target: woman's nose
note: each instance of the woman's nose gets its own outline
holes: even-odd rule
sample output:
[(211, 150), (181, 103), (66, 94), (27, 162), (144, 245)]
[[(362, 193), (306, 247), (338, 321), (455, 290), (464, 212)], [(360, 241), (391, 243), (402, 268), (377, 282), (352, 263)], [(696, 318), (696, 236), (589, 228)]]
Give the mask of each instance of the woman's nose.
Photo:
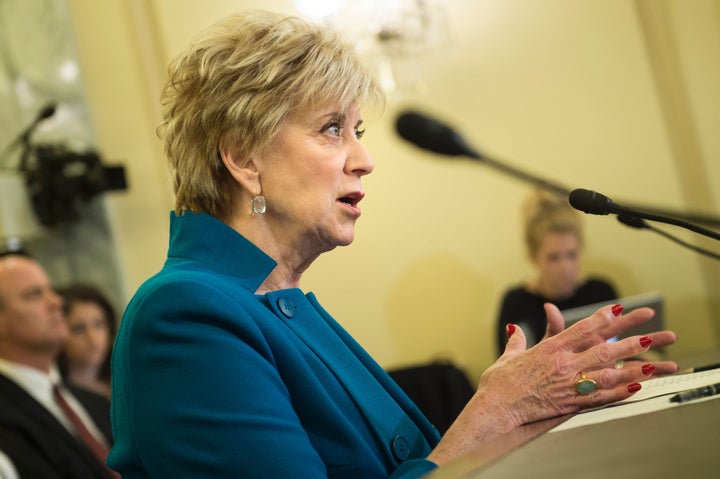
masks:
[(52, 290), (51, 289), (48, 293), (47, 298), (48, 296), (48, 301), (52, 303), (53, 307), (62, 307), (64, 301), (61, 295)]
[(350, 172), (357, 174), (361, 176), (369, 174), (374, 170), (375, 165), (373, 160), (363, 143), (358, 140), (356, 140), (349, 155), (347, 162), (347, 167)]

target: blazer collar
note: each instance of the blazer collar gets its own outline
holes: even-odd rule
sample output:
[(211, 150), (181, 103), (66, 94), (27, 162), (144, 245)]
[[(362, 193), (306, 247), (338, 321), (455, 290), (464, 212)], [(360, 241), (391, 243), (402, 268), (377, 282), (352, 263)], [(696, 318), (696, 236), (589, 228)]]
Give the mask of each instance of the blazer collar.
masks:
[(185, 211), (180, 214), (171, 211), (169, 248), (166, 266), (171, 266), (188, 261), (198, 263), (206, 268), (224, 275), (231, 276), (239, 280), (244, 287), (251, 291), (255, 291), (277, 265), (275, 261), (239, 233), (223, 222), (207, 214)]

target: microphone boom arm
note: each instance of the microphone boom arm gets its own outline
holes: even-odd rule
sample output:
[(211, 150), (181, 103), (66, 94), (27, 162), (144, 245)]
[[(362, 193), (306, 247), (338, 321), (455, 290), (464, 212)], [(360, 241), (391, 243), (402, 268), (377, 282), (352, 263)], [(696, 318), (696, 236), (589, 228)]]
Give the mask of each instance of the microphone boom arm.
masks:
[(625, 212), (640, 218), (672, 225), (678, 226), (717, 240), (720, 240), (720, 233), (704, 228), (692, 223), (676, 218), (663, 216), (640, 210), (626, 208), (616, 204), (616, 206)]
[[(675, 211), (639, 206), (628, 205), (625, 209), (631, 210), (637, 216), (650, 220), (682, 227), (715, 239), (720, 239), (717, 233), (697, 225), (697, 223), (711, 225), (720, 226), (720, 218), (706, 214), (691, 212), (680, 213)], [(565, 196), (569, 195), (570, 189), (559, 184), (539, 177), (483, 154), (479, 153), (477, 157), (470, 156), (506, 174)]]
[[(398, 115), (395, 125), (397, 133), (404, 139), (425, 150), (449, 156), (462, 156), (484, 163), (506, 174), (565, 196), (571, 193), (569, 189), (561, 185), (539, 177), (482, 154), (474, 149), (453, 129), (449, 126), (417, 111), (408, 110)], [(683, 224), (676, 224), (693, 230), (704, 235), (709, 231), (682, 221), (684, 220), (709, 225), (720, 226), (720, 218), (700, 213), (683, 213), (637, 205), (627, 206), (634, 211), (642, 211), (647, 215), (654, 215), (651, 219), (660, 221), (660, 217), (673, 217)]]
[(539, 177), (484, 155), (481, 155), (480, 160), (484, 163), (500, 171), (509, 175), (559, 194), (564, 196), (568, 195), (570, 190), (568, 188), (561, 185)]

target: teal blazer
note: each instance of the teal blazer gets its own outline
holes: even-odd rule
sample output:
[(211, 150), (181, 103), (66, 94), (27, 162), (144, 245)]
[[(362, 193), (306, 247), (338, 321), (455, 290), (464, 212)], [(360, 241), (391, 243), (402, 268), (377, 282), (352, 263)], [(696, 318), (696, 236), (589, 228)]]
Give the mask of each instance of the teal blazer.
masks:
[(168, 258), (162, 270), (141, 286), (126, 309), (114, 347), (112, 366), (113, 377), (112, 420), (114, 443), (108, 463), (126, 479), (185, 478), (284, 478), (403, 479), (419, 477), (437, 466), (425, 458), (440, 438), (436, 430), (387, 374), (320, 305), (314, 296), (293, 288), (256, 296), (255, 291), (277, 263), (231, 228), (209, 215), (189, 213), (172, 215)]

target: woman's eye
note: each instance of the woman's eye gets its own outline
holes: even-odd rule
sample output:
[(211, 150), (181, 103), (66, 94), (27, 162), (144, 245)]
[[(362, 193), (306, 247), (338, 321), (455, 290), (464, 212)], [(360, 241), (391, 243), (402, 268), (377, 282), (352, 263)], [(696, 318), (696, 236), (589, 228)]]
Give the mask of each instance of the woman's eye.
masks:
[(328, 125), (325, 129), (329, 134), (336, 137), (340, 137), (341, 133), (341, 128), (340, 124), (336, 122), (337, 123), (332, 123)]
[(76, 335), (80, 335), (84, 334), (85, 330), (85, 326), (83, 325), (72, 325), (69, 329), (72, 334)]
[(356, 130), (355, 133), (357, 140), (362, 139), (365, 133), (365, 129), (361, 129), (363, 130)]

